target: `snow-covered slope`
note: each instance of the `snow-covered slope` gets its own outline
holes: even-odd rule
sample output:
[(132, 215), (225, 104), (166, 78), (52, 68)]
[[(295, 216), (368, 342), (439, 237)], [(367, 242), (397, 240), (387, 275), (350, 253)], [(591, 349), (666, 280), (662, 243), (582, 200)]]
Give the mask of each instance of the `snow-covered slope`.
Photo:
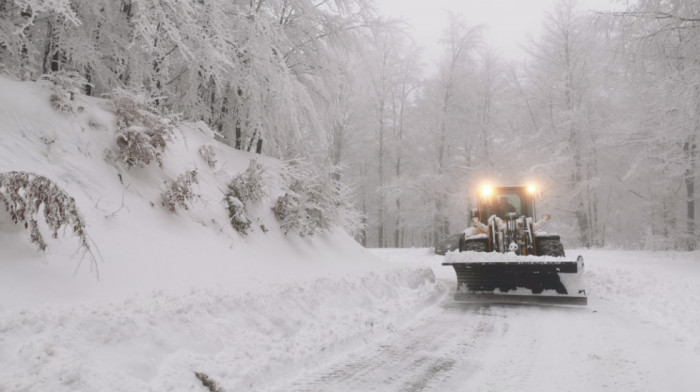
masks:
[[(359, 339), (365, 334), (384, 331), (442, 292), (429, 269), (392, 265), (371, 255), (340, 229), (309, 239), (283, 235), (269, 208), (281, 191), (276, 183), (280, 161), (233, 150), (213, 140), (205, 127), (196, 124), (179, 127), (165, 154), (162, 169), (156, 165), (129, 169), (104, 158), (114, 143), (114, 117), (104, 100), (80, 97), (85, 110), (73, 115), (57, 114), (49, 104), (49, 91), (36, 84), (22, 83), (0, 78), (0, 172), (25, 171), (45, 176), (71, 195), (84, 219), (96, 262), (78, 252), (79, 244), (69, 231), (49, 241), (47, 253), (39, 253), (23, 226), (12, 224), (3, 205), (0, 209), (0, 391), (29, 390), (191, 390), (202, 386), (194, 372), (205, 372), (229, 390), (238, 390), (266, 368), (290, 366), (299, 358), (322, 354), (330, 346)], [(251, 211), (253, 232), (243, 237), (231, 228), (223, 201), (223, 190), (233, 177), (247, 168), (251, 158), (260, 161), (268, 172), (267, 197)], [(193, 188), (200, 196), (189, 210), (172, 214), (159, 204), (166, 183), (195, 168), (200, 182)], [(218, 161), (213, 169), (207, 165), (197, 151), (204, 145), (212, 145)]]

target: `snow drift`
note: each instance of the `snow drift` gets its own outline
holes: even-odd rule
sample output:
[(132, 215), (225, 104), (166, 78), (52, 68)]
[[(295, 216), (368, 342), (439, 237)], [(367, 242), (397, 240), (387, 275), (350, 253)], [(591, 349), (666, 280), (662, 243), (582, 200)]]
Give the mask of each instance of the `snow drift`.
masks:
[[(50, 105), (49, 92), (39, 84), (21, 83), (0, 78), (0, 172), (22, 171), (47, 177), (73, 198), (84, 221), (94, 259), (80, 253), (80, 240), (65, 229), (56, 239), (46, 236), (47, 252), (39, 252), (23, 226), (12, 223), (3, 205), (0, 210), (0, 390), (189, 390), (203, 386), (195, 373), (205, 374), (227, 390), (241, 390), (255, 384), (266, 369), (276, 368), (276, 375), (293, 368), (298, 359), (318, 356), (335, 345), (347, 344), (369, 333), (382, 333), (443, 292), (429, 268), (385, 263), (357, 245), (343, 230), (332, 229), (308, 238), (282, 233), (270, 207), (281, 193), (279, 161), (235, 150), (215, 141), (204, 124), (183, 124), (173, 129), (173, 138), (161, 156), (162, 167), (156, 164), (128, 168), (108, 156), (115, 143), (115, 116), (106, 100), (78, 97), (79, 111), (59, 115)], [(248, 211), (251, 231), (243, 236), (232, 228), (223, 198), (228, 182), (247, 168), (253, 158), (266, 169), (266, 195)], [(190, 207), (172, 212), (161, 203), (168, 186), (184, 174), (197, 170), (197, 181)]]

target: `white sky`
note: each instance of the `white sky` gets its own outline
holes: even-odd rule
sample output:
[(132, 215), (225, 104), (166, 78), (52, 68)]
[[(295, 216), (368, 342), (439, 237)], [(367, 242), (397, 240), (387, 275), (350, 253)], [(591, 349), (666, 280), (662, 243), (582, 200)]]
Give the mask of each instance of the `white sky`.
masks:
[[(447, 10), (463, 15), (470, 26), (483, 25), (487, 27), (484, 35), (486, 42), (506, 59), (514, 60), (522, 57), (524, 53), (520, 45), (526, 43), (529, 36), (536, 36), (546, 15), (553, 7), (557, 0), (375, 0), (380, 12), (386, 16), (405, 19), (414, 29), (414, 37), (420, 46), (424, 47), (426, 63), (433, 63), (441, 52), (438, 41), (446, 21)], [(611, 0), (578, 0), (582, 9), (611, 9)]]

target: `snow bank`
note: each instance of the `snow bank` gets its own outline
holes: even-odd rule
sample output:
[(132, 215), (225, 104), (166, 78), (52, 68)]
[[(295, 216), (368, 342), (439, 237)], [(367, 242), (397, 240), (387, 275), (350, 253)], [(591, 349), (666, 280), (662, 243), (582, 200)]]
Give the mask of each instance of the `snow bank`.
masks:
[[(79, 97), (83, 111), (70, 115), (58, 114), (49, 106), (48, 91), (38, 85), (0, 79), (0, 171), (26, 171), (44, 175), (73, 197), (84, 219), (96, 260), (79, 256), (77, 239), (66, 233), (48, 241), (47, 253), (39, 253), (22, 226), (13, 224), (0, 205), (0, 391), (198, 390), (204, 387), (194, 372), (204, 373), (228, 390), (252, 389), (269, 377), (280, 376), (327, 352), (371, 334), (383, 333), (427, 305), (444, 292), (429, 268), (386, 263), (361, 247), (342, 230), (332, 230), (309, 239), (283, 235), (270, 207), (280, 194), (279, 161), (232, 149), (212, 139), (210, 131), (197, 124), (180, 125), (163, 156), (163, 165), (128, 169), (104, 158), (115, 142), (114, 116), (104, 100)], [(249, 210), (252, 233), (242, 237), (230, 226), (222, 192), (233, 177), (245, 170), (254, 158), (266, 169), (266, 196)], [(197, 170), (196, 198), (189, 209), (171, 213), (159, 203), (167, 183), (190, 170)], [(203, 146), (216, 157), (213, 168), (199, 152)]]
[(425, 269), (418, 274), (409, 269), (371, 274), (353, 279), (322, 279), (304, 284), (283, 284), (265, 292), (250, 292), (245, 295), (233, 295), (222, 289), (194, 289), (186, 295), (173, 296), (160, 293), (130, 298), (126, 301), (64, 308), (46, 307), (3, 316), (0, 320), (0, 359), (0, 390), (70, 391), (75, 390), (102, 391), (195, 390), (202, 383), (195, 378), (195, 372), (204, 373), (226, 390), (254, 390), (275, 375), (279, 377), (302, 366), (304, 361), (345, 346), (365, 335), (385, 332), (424, 305), (425, 299), (435, 295), (432, 271)]
[(395, 265), (406, 266), (424, 267), (432, 269), (436, 279), (446, 281), (456, 281), (455, 274), (452, 267), (442, 266), (442, 264), (445, 260), (445, 256), (435, 254), (433, 248), (406, 248), (396, 249), (388, 248), (386, 249), (370, 249), (373, 254), (390, 263)]

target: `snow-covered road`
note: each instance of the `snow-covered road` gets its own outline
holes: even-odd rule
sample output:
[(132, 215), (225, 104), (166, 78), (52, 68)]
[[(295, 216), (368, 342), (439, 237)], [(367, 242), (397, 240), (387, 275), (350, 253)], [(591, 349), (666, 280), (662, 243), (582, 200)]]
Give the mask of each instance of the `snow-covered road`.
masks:
[(456, 280), (452, 268), (440, 266), (443, 258), (426, 249), (387, 249), (371, 251), (389, 262), (354, 277), (345, 273), (303, 281), (294, 279), (275, 285), (260, 285), (259, 289), (241, 292), (228, 287), (194, 288), (181, 292), (136, 293), (125, 299), (87, 301), (69, 305), (54, 303), (22, 308), (0, 308), (0, 392), (21, 391), (208, 391), (196, 374), (203, 374), (218, 384), (221, 391), (412, 391), (697, 391), (700, 375), (700, 253), (661, 253), (618, 251), (581, 251), (586, 263), (587, 306), (537, 306), (471, 305), (453, 301)]
[[(646, 313), (624, 304), (636, 292), (624, 293), (625, 287), (612, 287), (621, 292), (617, 298), (592, 295), (586, 307), (539, 306), (473, 305), (454, 302), (450, 293), (438, 304), (385, 338), (370, 342), (308, 369), (297, 376), (271, 388), (276, 391), (507, 391), (511, 390), (570, 391), (695, 391), (700, 383), (700, 352), (694, 342), (673, 331), (680, 324), (675, 320), (653, 319), (656, 310), (648, 308)], [(408, 263), (435, 265), (436, 257), (421, 250), (397, 252), (377, 251), (386, 258)], [(625, 266), (620, 253), (615, 255), (617, 259), (599, 268), (598, 261), (592, 261), (592, 269), (597, 271), (615, 267), (610, 273), (619, 274)], [(614, 284), (618, 279), (599, 273), (588, 275), (593, 292), (605, 292), (597, 287), (607, 281)], [(678, 264), (662, 260), (670, 269), (657, 271), (668, 274), (679, 268), (698, 266), (692, 260)], [(455, 279), (437, 269), (441, 283), (454, 288)], [(635, 264), (632, 268), (622, 280), (635, 279)], [(656, 293), (659, 302), (670, 292)], [(638, 266), (643, 269), (643, 260), (637, 260)], [(685, 294), (697, 295), (697, 290)], [(688, 314), (678, 314), (679, 320)], [(683, 280), (675, 282), (683, 287)]]

